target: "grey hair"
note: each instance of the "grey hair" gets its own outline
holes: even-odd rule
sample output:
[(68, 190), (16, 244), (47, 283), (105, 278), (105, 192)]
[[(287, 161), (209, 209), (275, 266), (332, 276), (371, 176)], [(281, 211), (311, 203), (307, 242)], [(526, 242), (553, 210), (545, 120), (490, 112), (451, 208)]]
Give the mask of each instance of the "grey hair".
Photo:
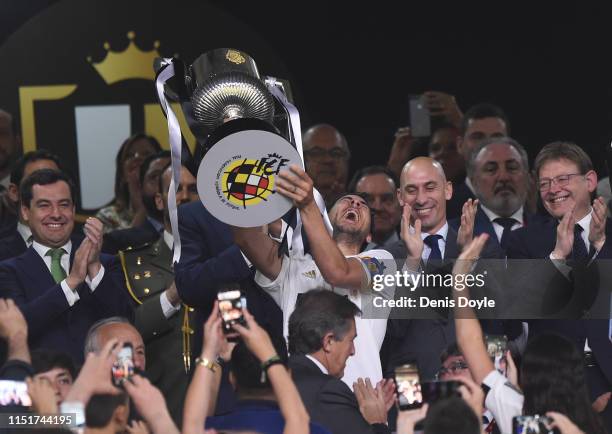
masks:
[(519, 153), (522, 165), (525, 171), (528, 172), (529, 168), (528, 156), (525, 148), (512, 138), (506, 136), (504, 137), (497, 137), (486, 139), (478, 145), (470, 152), (466, 165), (466, 170), (468, 178), (472, 179), (476, 169), (476, 160), (481, 151), (488, 146), (494, 144), (504, 144), (512, 147)]
[(127, 318), (118, 316), (112, 316), (114, 317), (105, 318), (100, 320), (96, 322), (90, 327), (86, 336), (84, 347), (84, 354), (86, 358), (88, 353), (96, 353), (100, 351), (100, 346), (98, 338), (99, 331), (103, 326), (111, 324), (131, 324)]

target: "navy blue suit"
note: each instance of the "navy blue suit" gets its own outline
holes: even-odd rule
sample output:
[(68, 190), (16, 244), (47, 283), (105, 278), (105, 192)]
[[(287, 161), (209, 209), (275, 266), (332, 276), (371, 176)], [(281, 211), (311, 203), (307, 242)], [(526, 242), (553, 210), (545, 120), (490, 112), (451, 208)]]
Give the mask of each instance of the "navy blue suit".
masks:
[[(281, 434), (284, 432), (285, 422), (277, 403), (273, 401), (263, 400), (242, 400), (237, 402), (235, 410), (227, 415), (208, 417), (206, 421), (206, 429), (214, 428), (219, 431), (222, 430), (252, 430), (263, 433), (270, 434)], [(330, 431), (315, 423), (310, 422), (310, 434), (330, 434)]]
[[(609, 319), (576, 320), (568, 319), (558, 316), (559, 319), (534, 320), (529, 322), (529, 332), (530, 336), (549, 331), (562, 334), (575, 342), (578, 349), (582, 353), (586, 338), (599, 366), (587, 369), (587, 378), (591, 391), (592, 399), (612, 389), (612, 343), (609, 336)], [(558, 222), (554, 219), (547, 219), (512, 232), (508, 242), (508, 257), (515, 259), (546, 259), (554, 249), (556, 242), (556, 229)], [(598, 261), (594, 261), (592, 265), (588, 267), (580, 277), (576, 275), (572, 277), (573, 282), (552, 276), (557, 282), (554, 286), (562, 296), (572, 291), (571, 297), (582, 296), (585, 292), (593, 291), (593, 286), (590, 282), (594, 271), (593, 266)], [(607, 219), (606, 226), (606, 242), (596, 259), (612, 259), (612, 220)], [(604, 288), (603, 299), (597, 304), (609, 310), (610, 301), (609, 288)], [(538, 266), (540, 274), (545, 271), (544, 266)], [(608, 404), (607, 412), (612, 412), (612, 405)], [(572, 314), (566, 318), (576, 318)]]
[(446, 215), (448, 220), (460, 217), (462, 212), (463, 204), (469, 199), (475, 199), (476, 197), (474, 193), (470, 189), (464, 181), (456, 185), (453, 185), (453, 194), (450, 200), (447, 201), (446, 206)]
[[(77, 289), (80, 299), (70, 307), (60, 284), (56, 284), (44, 261), (32, 246), (21, 255), (0, 263), (0, 296), (13, 298), (23, 313), (28, 324), (28, 336), (31, 349), (42, 348), (51, 348), (67, 352), (71, 355), (76, 363), (81, 363), (84, 357), (83, 352), (84, 341), (89, 327), (98, 320), (115, 315), (131, 317), (131, 308), (126, 289), (122, 286), (123, 278), (120, 268), (113, 257), (101, 254), (101, 262), (105, 269), (104, 276), (97, 287), (92, 293), (86, 283), (82, 283)], [(78, 245), (73, 242), (70, 260), (71, 265)]]
[(0, 240), (0, 261), (15, 257), (21, 254), (27, 250), (27, 246), (25, 242), (19, 232), (15, 229), (6, 233)]
[[(195, 324), (203, 324), (210, 314), (218, 291), (228, 284), (238, 284), (246, 297), (249, 311), (254, 315), (259, 324), (269, 332), (282, 336), (282, 312), (272, 298), (255, 284), (253, 280), (254, 273), (248, 266), (238, 246), (234, 244), (232, 232), (229, 227), (212, 216), (205, 208), (199, 200), (179, 207), (179, 227), (182, 246), (181, 260), (175, 264), (175, 282), (182, 301), (197, 310)], [(221, 412), (231, 410), (234, 398), (228, 383), (224, 381), (221, 387), (217, 410)], [(202, 327), (196, 327), (193, 339), (193, 356), (199, 355), (202, 343)]]

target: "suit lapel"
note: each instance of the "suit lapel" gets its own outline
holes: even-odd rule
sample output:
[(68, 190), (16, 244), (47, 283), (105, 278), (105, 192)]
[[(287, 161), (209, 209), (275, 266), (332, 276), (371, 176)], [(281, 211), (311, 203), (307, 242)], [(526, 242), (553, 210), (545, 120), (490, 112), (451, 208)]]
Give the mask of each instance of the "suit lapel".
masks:
[(490, 239), (499, 244), (497, 236), (492, 222), (489, 218), (484, 212), (479, 205), (477, 212), (475, 222), (475, 234), (487, 233)]
[(55, 285), (55, 282), (44, 261), (32, 246), (19, 258), (19, 266), (21, 269), (19, 274), (27, 279), (28, 284), (24, 285), (24, 289), (27, 294), (27, 298), (30, 300), (39, 296), (47, 290), (50, 287)]

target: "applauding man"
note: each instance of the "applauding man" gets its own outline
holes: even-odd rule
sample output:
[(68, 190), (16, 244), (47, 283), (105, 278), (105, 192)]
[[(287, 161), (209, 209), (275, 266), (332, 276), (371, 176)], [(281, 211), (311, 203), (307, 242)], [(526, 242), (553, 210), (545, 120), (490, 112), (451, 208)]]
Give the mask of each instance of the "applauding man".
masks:
[(102, 231), (102, 223), (94, 218), (88, 219), (84, 227), (85, 239), (79, 244), (78, 240), (71, 240), (74, 223), (74, 187), (69, 178), (62, 172), (46, 169), (35, 172), (21, 184), (21, 214), (32, 230), (33, 244), (24, 254), (0, 264), (0, 292), (3, 296), (13, 298), (23, 312), (28, 323), (30, 348), (52, 348), (69, 353), (77, 363), (82, 362), (83, 356), (82, 348), (88, 328), (98, 319), (115, 315), (130, 315), (130, 308), (124, 292), (118, 285), (122, 281), (118, 270), (111, 257), (100, 254)]

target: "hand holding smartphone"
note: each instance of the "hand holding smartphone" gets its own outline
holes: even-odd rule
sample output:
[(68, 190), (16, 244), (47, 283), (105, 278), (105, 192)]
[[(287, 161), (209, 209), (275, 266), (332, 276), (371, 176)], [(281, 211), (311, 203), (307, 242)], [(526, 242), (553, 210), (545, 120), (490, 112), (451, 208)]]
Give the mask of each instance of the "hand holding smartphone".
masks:
[(421, 390), (420, 378), (418, 368), (416, 362), (411, 362), (395, 368), (395, 373), (396, 391), (398, 398), (398, 405), (400, 411), (420, 408), (423, 403), (423, 398)]
[(133, 349), (131, 343), (125, 343), (122, 348), (118, 353), (116, 362), (112, 365), (111, 371), (113, 383), (116, 387), (122, 388), (125, 381), (130, 379), (134, 374), (134, 368)]
[(219, 292), (217, 296), (219, 309), (221, 315), (223, 326), (223, 330), (225, 334), (233, 333), (234, 331), (232, 327), (235, 322), (246, 327), (246, 322), (244, 318), (242, 310), (246, 305), (246, 298), (243, 297), (240, 290), (232, 290), (228, 291)]

